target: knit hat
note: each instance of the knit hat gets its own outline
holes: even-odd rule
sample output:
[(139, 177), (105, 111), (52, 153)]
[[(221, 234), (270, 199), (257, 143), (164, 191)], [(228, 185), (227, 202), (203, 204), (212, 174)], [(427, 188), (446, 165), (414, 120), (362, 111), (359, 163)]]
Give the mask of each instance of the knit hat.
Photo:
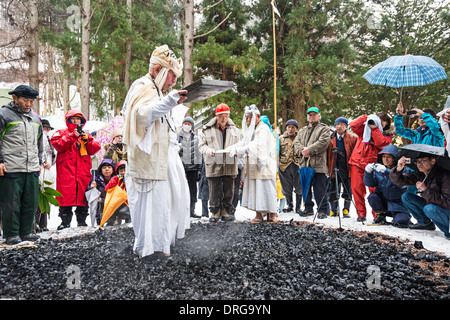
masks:
[(112, 141), (116, 136), (122, 135), (123, 136), (122, 128), (114, 128), (114, 129), (111, 133), (111, 137)]
[(339, 117), (335, 120), (334, 125), (335, 125), (339, 123), (342, 123), (346, 125), (347, 127), (348, 125), (348, 120), (344, 117)]
[(185, 117), (182, 122), (182, 123), (189, 122), (193, 128), (194, 126), (194, 121), (192, 117)]
[(223, 103), (219, 104), (216, 108), (216, 113), (215, 113), (216, 115), (221, 114), (230, 114), (230, 110), (228, 106), (229, 105), (227, 105)]
[(293, 125), (297, 127), (298, 130), (299, 127), (298, 122), (296, 120), (292, 119), (291, 119), (287, 121), (285, 125), (286, 128), (288, 125)]

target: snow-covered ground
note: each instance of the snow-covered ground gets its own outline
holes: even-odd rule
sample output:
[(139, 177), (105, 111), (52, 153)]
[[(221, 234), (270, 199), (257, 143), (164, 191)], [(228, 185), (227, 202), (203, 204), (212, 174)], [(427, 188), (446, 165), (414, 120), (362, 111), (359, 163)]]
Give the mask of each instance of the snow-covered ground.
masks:
[[(446, 239), (442, 231), (438, 229), (434, 231), (420, 230), (403, 229), (390, 226), (373, 226), (367, 225), (372, 223), (372, 217), (369, 209), (366, 223), (356, 222), (356, 213), (352, 207), (350, 213), (350, 218), (341, 218), (341, 226), (344, 230), (353, 231), (362, 231), (379, 233), (399, 238), (406, 243), (414, 244), (415, 241), (421, 241), (425, 249), (443, 254), (450, 257), (450, 240)], [(58, 215), (58, 208), (53, 207), (48, 223), (50, 231), (39, 234), (45, 238), (51, 237), (56, 238), (61, 238), (89, 232), (94, 232), (99, 227), (76, 227), (76, 220), (73, 216), (72, 228), (55, 231), (60, 222)], [(291, 220), (313, 222), (314, 216), (305, 217), (301, 217), (294, 211), (289, 213), (282, 213), (277, 217), (284, 222), (288, 222)], [(249, 221), (255, 217), (254, 212), (240, 206), (237, 206), (235, 215), (237, 220), (244, 221)], [(333, 228), (339, 228), (339, 217), (330, 217), (323, 219), (315, 218), (314, 223)], [(195, 219), (191, 218), (191, 222), (200, 222), (209, 223), (207, 218)], [(201, 215), (201, 201), (197, 201), (196, 210), (197, 215)], [(90, 220), (88, 216), (87, 222), (90, 226)], [(368, 204), (366, 208), (370, 208)], [(413, 219), (413, 223), (417, 222)]]

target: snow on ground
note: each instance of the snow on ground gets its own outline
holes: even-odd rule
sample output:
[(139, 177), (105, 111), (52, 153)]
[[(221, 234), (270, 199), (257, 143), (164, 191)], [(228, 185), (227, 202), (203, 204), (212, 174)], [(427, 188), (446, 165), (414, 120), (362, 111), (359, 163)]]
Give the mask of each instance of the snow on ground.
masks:
[[(426, 250), (437, 252), (450, 257), (450, 240), (446, 239), (442, 231), (438, 229), (434, 231), (403, 229), (390, 226), (370, 226), (373, 220), (369, 209), (368, 212), (367, 220), (364, 224), (356, 221), (356, 213), (353, 207), (350, 211), (350, 218), (341, 218), (341, 226), (344, 230), (351, 231), (361, 231), (379, 233), (399, 238), (406, 243), (414, 244), (415, 241), (421, 241)], [(48, 223), (49, 232), (40, 233), (41, 237), (46, 238), (52, 237), (55, 239), (80, 235), (81, 234), (95, 232), (99, 227), (76, 227), (76, 220), (74, 215), (72, 222), (72, 227), (58, 231), (56, 229), (61, 222), (58, 216), (58, 207), (53, 207)], [(304, 221), (313, 223), (314, 216), (305, 217), (301, 217), (295, 212), (280, 213), (278, 217), (282, 222), (297, 221)], [(254, 212), (240, 206), (237, 206), (235, 215), (237, 221), (249, 221), (255, 217)], [(332, 228), (339, 228), (339, 217), (328, 217), (324, 219), (315, 218), (314, 223)], [(196, 203), (196, 214), (201, 216), (201, 200)], [(209, 223), (207, 218), (195, 219), (191, 217), (191, 222), (198, 222)], [(86, 220), (90, 226), (90, 220), (89, 216)], [(417, 222), (413, 219), (413, 223)], [(368, 204), (367, 208), (370, 208)]]

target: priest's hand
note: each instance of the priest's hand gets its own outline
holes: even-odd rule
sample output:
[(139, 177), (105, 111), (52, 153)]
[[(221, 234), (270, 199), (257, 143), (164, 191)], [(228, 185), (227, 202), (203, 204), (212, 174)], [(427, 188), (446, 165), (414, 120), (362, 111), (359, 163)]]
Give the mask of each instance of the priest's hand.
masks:
[(186, 90), (182, 90), (178, 91), (178, 93), (180, 97), (179, 101), (178, 99), (178, 104), (182, 104), (187, 98), (187, 95), (188, 91)]

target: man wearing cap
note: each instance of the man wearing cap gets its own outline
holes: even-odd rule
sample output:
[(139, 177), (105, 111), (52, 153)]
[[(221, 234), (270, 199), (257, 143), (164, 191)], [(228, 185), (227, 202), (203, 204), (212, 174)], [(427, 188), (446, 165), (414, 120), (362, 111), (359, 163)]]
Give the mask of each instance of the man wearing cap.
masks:
[(178, 133), (178, 142), (180, 145), (179, 155), (183, 163), (190, 192), (190, 216), (194, 218), (199, 218), (201, 217), (195, 214), (195, 205), (197, 201), (197, 183), (200, 179), (202, 166), (202, 156), (199, 150), (199, 145), (198, 136), (193, 132), (194, 122), (193, 117), (187, 117), (183, 119), (181, 132)]
[(278, 171), (283, 195), (285, 196), (288, 207), (282, 211), (287, 212), (292, 212), (294, 203), (292, 193), (295, 192), (296, 198), (296, 212), (300, 213), (302, 195), (299, 171), (299, 157), (294, 149), (294, 142), (298, 132), (298, 122), (293, 119), (289, 119), (285, 124), (286, 131), (281, 135), (280, 140), (279, 163), (279, 169)]
[(227, 104), (221, 103), (216, 108), (215, 117), (203, 126), (202, 130), (199, 135), (199, 149), (205, 160), (205, 170), (209, 188), (209, 200), (210, 204), (209, 209), (211, 213), (210, 222), (217, 222), (220, 218), (224, 221), (232, 221), (235, 219), (234, 215), (235, 209), (232, 203), (234, 195), (234, 180), (238, 173), (238, 164), (237, 160), (226, 152), (221, 152), (216, 154), (216, 151), (222, 150), (239, 142), (240, 134), (239, 130), (234, 123), (229, 117), (230, 113), (230, 109)]
[(418, 190), (416, 194), (409, 192), (403, 193), (402, 198), (403, 203), (417, 221), (417, 224), (409, 224), (409, 229), (424, 230), (435, 230), (436, 226), (443, 232), (445, 237), (450, 240), (450, 232), (449, 228), (450, 214), (450, 172), (439, 167), (436, 158), (428, 154), (421, 153), (415, 159), (418, 171), (411, 171), (404, 173), (406, 161), (405, 156), (398, 160), (397, 166), (392, 169), (389, 175), (392, 182), (398, 186), (415, 186)]
[[(351, 180), (350, 172), (351, 166), (348, 161), (355, 147), (357, 140), (357, 136), (347, 131), (348, 125), (348, 120), (344, 117), (338, 117), (335, 121), (334, 125), (336, 130), (332, 132), (327, 152), (327, 164), (329, 171), (328, 173), (331, 178), (329, 192), (329, 200), (331, 207), (330, 216), (338, 216), (339, 214), (337, 210), (341, 185), (342, 187), (342, 197), (344, 200), (344, 208), (342, 211), (344, 218), (349, 218), (349, 211), (352, 197), (351, 186)], [(336, 190), (336, 184), (335, 167), (338, 172), (338, 186), (339, 190)]]
[(13, 101), (3, 106), (0, 111), (0, 211), (2, 215), (3, 233), (8, 245), (16, 244), (22, 241), (33, 241), (40, 238), (33, 233), (35, 216), (38, 206), (39, 173), (43, 162), (43, 132), (41, 120), (31, 109), (34, 102), (38, 95), (38, 91), (26, 85), (21, 85), (8, 93), (12, 95)]
[(187, 99), (187, 90), (170, 90), (176, 83), (177, 78), (182, 75), (183, 63), (181, 59), (177, 58), (166, 44), (155, 48), (151, 55), (149, 66), (149, 73), (133, 82), (127, 94), (122, 111), (124, 116), (123, 133), (123, 141), (127, 155), (127, 170), (125, 176), (125, 181), (130, 212), (135, 238), (133, 250), (137, 255), (145, 260), (150, 260), (157, 255), (170, 256), (170, 246), (175, 244), (176, 238), (183, 238), (186, 230), (189, 226), (189, 208), (186, 204), (190, 202), (189, 189), (185, 177), (183, 165), (177, 151), (177, 137), (174, 124), (171, 118), (171, 112), (173, 108)]
[(312, 167), (315, 171), (312, 183), (309, 188), (305, 204), (305, 211), (300, 213), (301, 216), (308, 216), (314, 214), (313, 210), (314, 204), (312, 200), (312, 195), (311, 188), (314, 188), (314, 196), (317, 208), (318, 218), (326, 218), (328, 211), (328, 201), (326, 195), (326, 189), (328, 169), (327, 164), (327, 151), (330, 141), (330, 129), (324, 124), (320, 122), (321, 116), (318, 107), (312, 107), (307, 110), (307, 125), (301, 128), (298, 133), (294, 143), (294, 147), (295, 151), (300, 158), (299, 167)]

